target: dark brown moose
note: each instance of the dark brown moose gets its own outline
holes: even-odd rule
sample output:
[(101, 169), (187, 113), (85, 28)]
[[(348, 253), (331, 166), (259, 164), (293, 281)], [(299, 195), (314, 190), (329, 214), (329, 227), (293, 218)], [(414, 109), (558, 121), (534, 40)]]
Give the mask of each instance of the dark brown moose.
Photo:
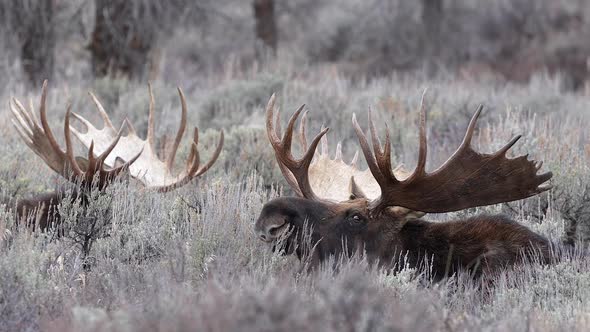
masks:
[(368, 259), (391, 268), (402, 266), (420, 267), (429, 266), (433, 279), (440, 279), (461, 270), (467, 270), (475, 275), (488, 274), (535, 255), (545, 261), (549, 258), (549, 241), (509, 218), (496, 215), (483, 215), (447, 222), (430, 222), (420, 218), (426, 213), (441, 213), (517, 200), (533, 196), (551, 188), (545, 184), (552, 176), (551, 172), (537, 175), (542, 163), (530, 162), (525, 155), (510, 160), (505, 154), (521, 137), (516, 137), (494, 154), (482, 154), (472, 150), (471, 141), (482, 106), (472, 117), (461, 145), (445, 163), (432, 173), (425, 170), (427, 151), (425, 106), (421, 103), (418, 162), (416, 168), (411, 175), (399, 167), (392, 170), (389, 132), (385, 134), (385, 145), (381, 145), (369, 110), (371, 145), (353, 115), (352, 122), (369, 169), (364, 171), (342, 161), (339, 144), (334, 160), (327, 155), (327, 143), (322, 145), (322, 152), (316, 155), (316, 149), (329, 129), (324, 129), (312, 140), (308, 149), (304, 130), (306, 115), (302, 117), (299, 138), (305, 152), (301, 159), (296, 159), (291, 152), (295, 122), (303, 110), (303, 106), (291, 117), (283, 137), (279, 139), (280, 129), (278, 115), (275, 123), (274, 109), (275, 99), (273, 94), (266, 109), (266, 121), (267, 133), (283, 175), (298, 197), (280, 197), (265, 204), (255, 226), (255, 231), (262, 241), (277, 243), (280, 237), (286, 253), (296, 253), (301, 260), (305, 253), (305, 240), (310, 241), (308, 258), (312, 268), (329, 258), (363, 251)]
[[(219, 143), (212, 157), (205, 165), (201, 165), (197, 147), (198, 141), (198, 131), (195, 127), (190, 151), (185, 168), (179, 175), (173, 175), (172, 171), (177, 150), (186, 129), (187, 121), (187, 106), (182, 90), (178, 88), (181, 104), (181, 124), (164, 162), (155, 153), (154, 99), (150, 85), (149, 90), (150, 95), (147, 139), (140, 138), (131, 124), (126, 120), (119, 131), (115, 129), (104, 108), (91, 92), (90, 95), (104, 123), (103, 129), (98, 129), (80, 115), (71, 112), (71, 104), (67, 109), (63, 129), (66, 147), (64, 151), (58, 143), (48, 123), (46, 113), (47, 81), (44, 80), (39, 108), (40, 122), (36, 116), (31, 103), (30, 109), (25, 108), (17, 99), (13, 98), (10, 103), (14, 125), (23, 140), (53, 171), (78, 185), (78, 189), (69, 195), (65, 195), (64, 191), (60, 189), (52, 193), (43, 194), (18, 201), (15, 207), (20, 218), (27, 217), (28, 223), (43, 230), (53, 223), (60, 221), (58, 206), (64, 197), (81, 200), (83, 205), (88, 203), (89, 193), (93, 188), (103, 191), (121, 172), (126, 172), (145, 187), (160, 192), (167, 192), (183, 186), (204, 173), (211, 167), (220, 154), (224, 137), (221, 131)], [(72, 133), (87, 149), (87, 158), (75, 156), (72, 140)], [(73, 116), (83, 124), (87, 132), (80, 132), (70, 126), (70, 116)], [(123, 131), (127, 126), (128, 135), (123, 135)]]

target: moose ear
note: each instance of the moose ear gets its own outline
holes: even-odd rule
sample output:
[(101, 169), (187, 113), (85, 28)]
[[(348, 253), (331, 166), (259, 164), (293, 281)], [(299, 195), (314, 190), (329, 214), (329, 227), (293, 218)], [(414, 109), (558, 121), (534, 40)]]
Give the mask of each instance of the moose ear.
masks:
[(349, 185), (349, 190), (350, 196), (349, 194), (349, 199), (352, 200), (360, 198), (366, 198), (366, 196), (363, 192), (361, 188), (357, 185), (354, 179), (354, 177), (351, 177)]
[(125, 161), (121, 158), (117, 156), (115, 159), (114, 165), (115, 169), (116, 167), (120, 167), (124, 165), (125, 163)]
[(398, 206), (394, 206), (389, 208), (388, 209), (389, 214), (393, 215), (396, 221), (399, 223), (400, 229), (409, 221), (418, 219), (424, 216), (426, 213), (419, 211), (410, 210), (410, 209)]

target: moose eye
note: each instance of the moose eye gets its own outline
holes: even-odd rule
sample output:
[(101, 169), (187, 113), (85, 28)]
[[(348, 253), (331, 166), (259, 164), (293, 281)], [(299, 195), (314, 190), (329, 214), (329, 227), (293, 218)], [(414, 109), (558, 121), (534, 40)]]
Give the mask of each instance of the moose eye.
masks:
[(358, 223), (362, 223), (363, 219), (360, 215), (356, 214), (354, 214), (350, 219), (353, 223), (358, 224)]

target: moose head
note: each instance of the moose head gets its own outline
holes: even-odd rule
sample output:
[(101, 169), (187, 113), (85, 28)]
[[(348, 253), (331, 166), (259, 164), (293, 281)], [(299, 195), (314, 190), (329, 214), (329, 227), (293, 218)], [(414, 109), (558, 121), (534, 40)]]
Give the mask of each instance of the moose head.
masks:
[(272, 242), (288, 233), (285, 244), (288, 253), (303, 254), (303, 234), (307, 232), (313, 247), (310, 257), (313, 267), (331, 256), (350, 255), (360, 250), (370, 259), (392, 267), (403, 257), (414, 267), (431, 261), (434, 274), (440, 277), (448, 273), (474, 266), (493, 270), (514, 262), (527, 250), (541, 250), (546, 256), (548, 245), (547, 239), (502, 216), (480, 216), (463, 220), (441, 223), (428, 222), (420, 218), (427, 213), (441, 213), (523, 199), (551, 189), (545, 183), (552, 177), (552, 173), (537, 174), (542, 164), (530, 161), (524, 156), (511, 159), (506, 156), (507, 152), (522, 136), (517, 136), (495, 153), (484, 154), (474, 151), (471, 142), (482, 107), (478, 108), (470, 122), (461, 145), (445, 163), (433, 172), (426, 172), (427, 145), (426, 130), (426, 112), (423, 99), (420, 107), (419, 146), (417, 167), (411, 174), (399, 167), (392, 168), (390, 135), (386, 132), (384, 146), (380, 141), (369, 110), (368, 117), (371, 145), (353, 114), (352, 122), (368, 167), (364, 172), (355, 166), (357, 155), (349, 165), (342, 160), (340, 143), (334, 159), (329, 158), (326, 142), (318, 155), (315, 151), (329, 129), (325, 127), (308, 145), (305, 133), (306, 113), (302, 118), (298, 137), (304, 151), (303, 157), (296, 160), (291, 151), (295, 124), (304, 109), (302, 105), (290, 119), (284, 135), (280, 138), (280, 121), (274, 117), (274, 94), (266, 107), (266, 125), (268, 136), (283, 176), (298, 197), (281, 197), (266, 203), (255, 225), (255, 230), (261, 241)]

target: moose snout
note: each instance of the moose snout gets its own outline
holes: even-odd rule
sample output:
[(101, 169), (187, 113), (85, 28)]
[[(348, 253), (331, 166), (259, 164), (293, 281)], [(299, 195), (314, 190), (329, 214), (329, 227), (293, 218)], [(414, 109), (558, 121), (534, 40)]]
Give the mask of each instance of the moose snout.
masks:
[(255, 225), (255, 232), (262, 241), (266, 242), (270, 242), (276, 239), (282, 234), (282, 230), (286, 228), (287, 224), (286, 221), (282, 219), (266, 220), (259, 220)]

